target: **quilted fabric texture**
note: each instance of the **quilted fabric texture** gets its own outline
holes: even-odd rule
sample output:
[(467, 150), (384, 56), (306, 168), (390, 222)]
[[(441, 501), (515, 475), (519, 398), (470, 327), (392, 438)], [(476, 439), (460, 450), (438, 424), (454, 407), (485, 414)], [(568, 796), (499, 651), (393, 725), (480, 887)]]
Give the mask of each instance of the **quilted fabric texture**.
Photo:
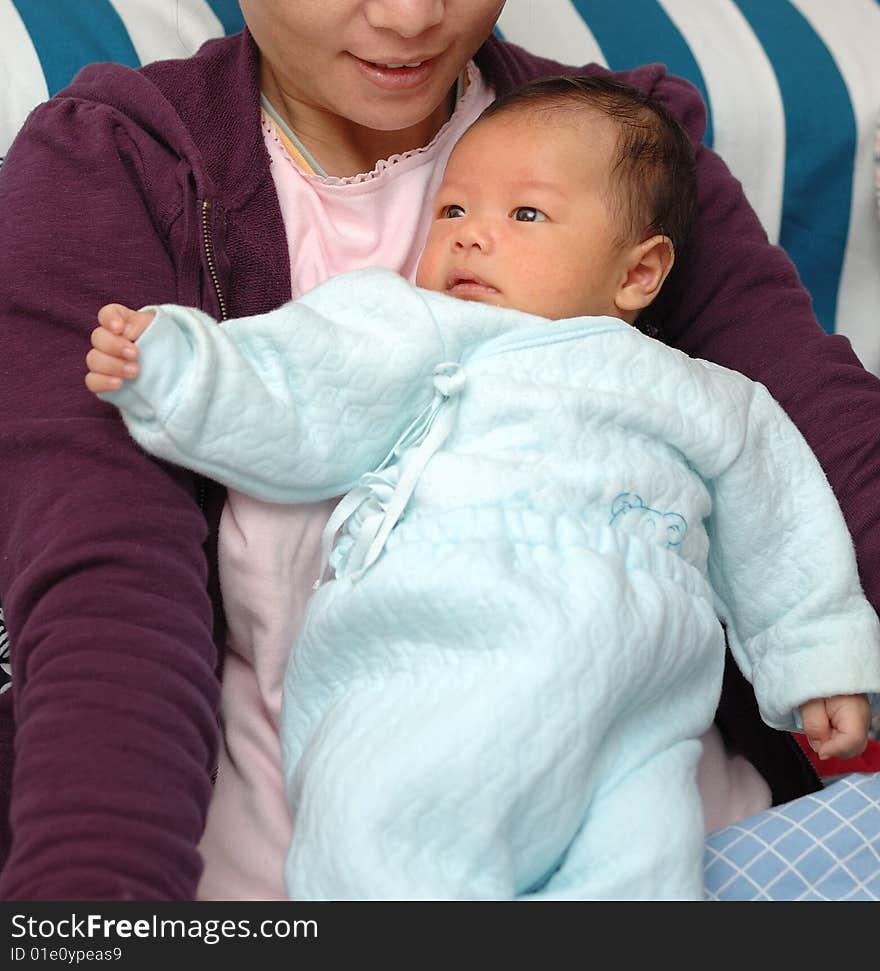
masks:
[(166, 306), (141, 340), (142, 376), (112, 396), (136, 439), (156, 454), (222, 478), (230, 487), (277, 501), (331, 496), (355, 482), (368, 498), (346, 521), (354, 550), (390, 530), (372, 567), (343, 556), (336, 577), (314, 595), (288, 670), (281, 726), (287, 790), (298, 825), (285, 872), (292, 898), (701, 898), (703, 838), (694, 774), (701, 734), (711, 722), (720, 688), (723, 641), (716, 610), (728, 623), (730, 642), (771, 725), (793, 729), (796, 705), (810, 697), (880, 687), (880, 627), (860, 592), (849, 537), (823, 474), (802, 439), (764, 389), (725, 369), (687, 358), (612, 317), (552, 322), (416, 289), (388, 270), (366, 270), (340, 276), (272, 314), (217, 326), (197, 312)]
[(880, 774), (854, 774), (837, 781), (820, 792), (767, 811), (711, 834), (707, 839), (705, 858), (705, 882), (707, 898), (714, 901), (803, 900), (807, 901), (880, 900)]

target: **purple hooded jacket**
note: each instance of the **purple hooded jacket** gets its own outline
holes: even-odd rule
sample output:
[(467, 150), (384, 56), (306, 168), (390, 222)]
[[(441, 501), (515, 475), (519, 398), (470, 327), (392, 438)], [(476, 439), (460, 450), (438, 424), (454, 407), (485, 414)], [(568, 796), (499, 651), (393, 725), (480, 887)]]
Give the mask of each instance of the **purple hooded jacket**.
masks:
[[(84, 357), (98, 307), (113, 299), (135, 306), (166, 301), (198, 306), (217, 317), (267, 312), (291, 296), (287, 242), (260, 129), (257, 53), (248, 33), (208, 43), (193, 59), (157, 63), (137, 71), (111, 64), (86, 68), (70, 87), (31, 114), (0, 173), (0, 595), (11, 637), (14, 688), (0, 697), (0, 795), (10, 805), (0, 895), (4, 899), (192, 899), (202, 867), (196, 847), (205, 822), (219, 737), (217, 717), (223, 625), (214, 546), (223, 490), (144, 456), (129, 438), (116, 412), (84, 389)], [(695, 237), (653, 308), (651, 321), (675, 347), (741, 371), (768, 386), (805, 435), (825, 468), (855, 538), (864, 586), (876, 607), (880, 596), (880, 382), (863, 370), (845, 338), (824, 336), (789, 259), (768, 241), (739, 186), (716, 154), (698, 149), (701, 213)], [(763, 770), (778, 802), (817, 786), (789, 737), (761, 728), (752, 699), (732, 670), (718, 716), (724, 733)], [(693, 88), (656, 65), (617, 75), (673, 109), (698, 144), (705, 123), (704, 109)], [(500, 94), (522, 80), (565, 70), (492, 37), (476, 56), (481, 69)]]

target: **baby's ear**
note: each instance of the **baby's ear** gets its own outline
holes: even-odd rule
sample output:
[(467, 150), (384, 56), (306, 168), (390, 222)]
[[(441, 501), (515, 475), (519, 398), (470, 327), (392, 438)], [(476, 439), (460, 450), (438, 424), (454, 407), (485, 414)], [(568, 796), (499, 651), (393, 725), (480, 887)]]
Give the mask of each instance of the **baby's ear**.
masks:
[(674, 263), (674, 248), (669, 236), (655, 235), (635, 245), (628, 251), (626, 263), (626, 274), (615, 296), (615, 304), (618, 309), (625, 312), (637, 312), (652, 303), (658, 294)]

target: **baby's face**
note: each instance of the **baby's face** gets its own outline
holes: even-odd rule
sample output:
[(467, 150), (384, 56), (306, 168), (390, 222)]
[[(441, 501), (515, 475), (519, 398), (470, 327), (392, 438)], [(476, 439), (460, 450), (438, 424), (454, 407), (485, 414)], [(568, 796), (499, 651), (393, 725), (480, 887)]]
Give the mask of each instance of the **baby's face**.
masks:
[(553, 118), (519, 110), (486, 119), (467, 132), (453, 151), (434, 202), (434, 217), (415, 281), (420, 286), (462, 298), (512, 308), (553, 319), (604, 314), (620, 316), (613, 302), (622, 271), (622, 250), (614, 241), (620, 233), (609, 207), (610, 174), (616, 138), (612, 122), (596, 114), (584, 122), (565, 109)]

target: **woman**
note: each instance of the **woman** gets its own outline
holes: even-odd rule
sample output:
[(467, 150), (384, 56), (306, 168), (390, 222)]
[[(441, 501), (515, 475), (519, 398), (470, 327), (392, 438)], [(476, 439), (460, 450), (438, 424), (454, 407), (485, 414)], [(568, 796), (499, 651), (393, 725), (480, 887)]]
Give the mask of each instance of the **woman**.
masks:
[[(314, 575), (326, 506), (303, 507), (296, 527), (277, 533), (275, 511), (148, 460), (134, 447), (110, 409), (92, 401), (82, 385), (82, 358), (98, 307), (112, 297), (134, 306), (166, 300), (199, 306), (217, 317), (265, 312), (338, 270), (378, 262), (410, 275), (427, 227), (423, 204), (455, 139), (486, 102), (522, 80), (562, 70), (489, 36), (503, 3), (493, 0), (241, 0), (247, 33), (209, 44), (195, 57), (134, 72), (112, 66), (89, 68), (63, 96), (33, 113), (0, 172), (0, 358), (26, 363), (3, 375), (0, 592), (13, 643), (15, 777), (11, 777), (12, 712), (7, 710), (3, 780), (11, 789), (9, 820), (14, 837), (0, 881), (2, 897), (36, 899), (267, 897), (280, 893), (280, 863), (291, 823), (275, 799), (280, 672), (273, 645), (291, 643)], [(880, 385), (862, 369), (845, 340), (823, 335), (788, 258), (770, 245), (736, 183), (716, 155), (699, 150), (700, 214), (696, 237), (649, 322), (672, 344), (763, 381), (803, 431), (831, 479), (857, 544), (863, 583), (875, 607), (880, 601), (880, 505), (871, 484), (880, 449)], [(731, 751), (742, 746), (764, 777), (742, 759), (728, 761), (716, 732), (707, 742), (707, 817), (718, 824), (770, 801), (789, 799), (817, 785), (784, 737), (762, 733), (747, 696), (727, 691), (718, 718)], [(698, 143), (705, 114), (692, 88), (655, 66), (619, 76), (674, 109)], [(733, 779), (732, 806), (725, 817), (714, 802)]]

